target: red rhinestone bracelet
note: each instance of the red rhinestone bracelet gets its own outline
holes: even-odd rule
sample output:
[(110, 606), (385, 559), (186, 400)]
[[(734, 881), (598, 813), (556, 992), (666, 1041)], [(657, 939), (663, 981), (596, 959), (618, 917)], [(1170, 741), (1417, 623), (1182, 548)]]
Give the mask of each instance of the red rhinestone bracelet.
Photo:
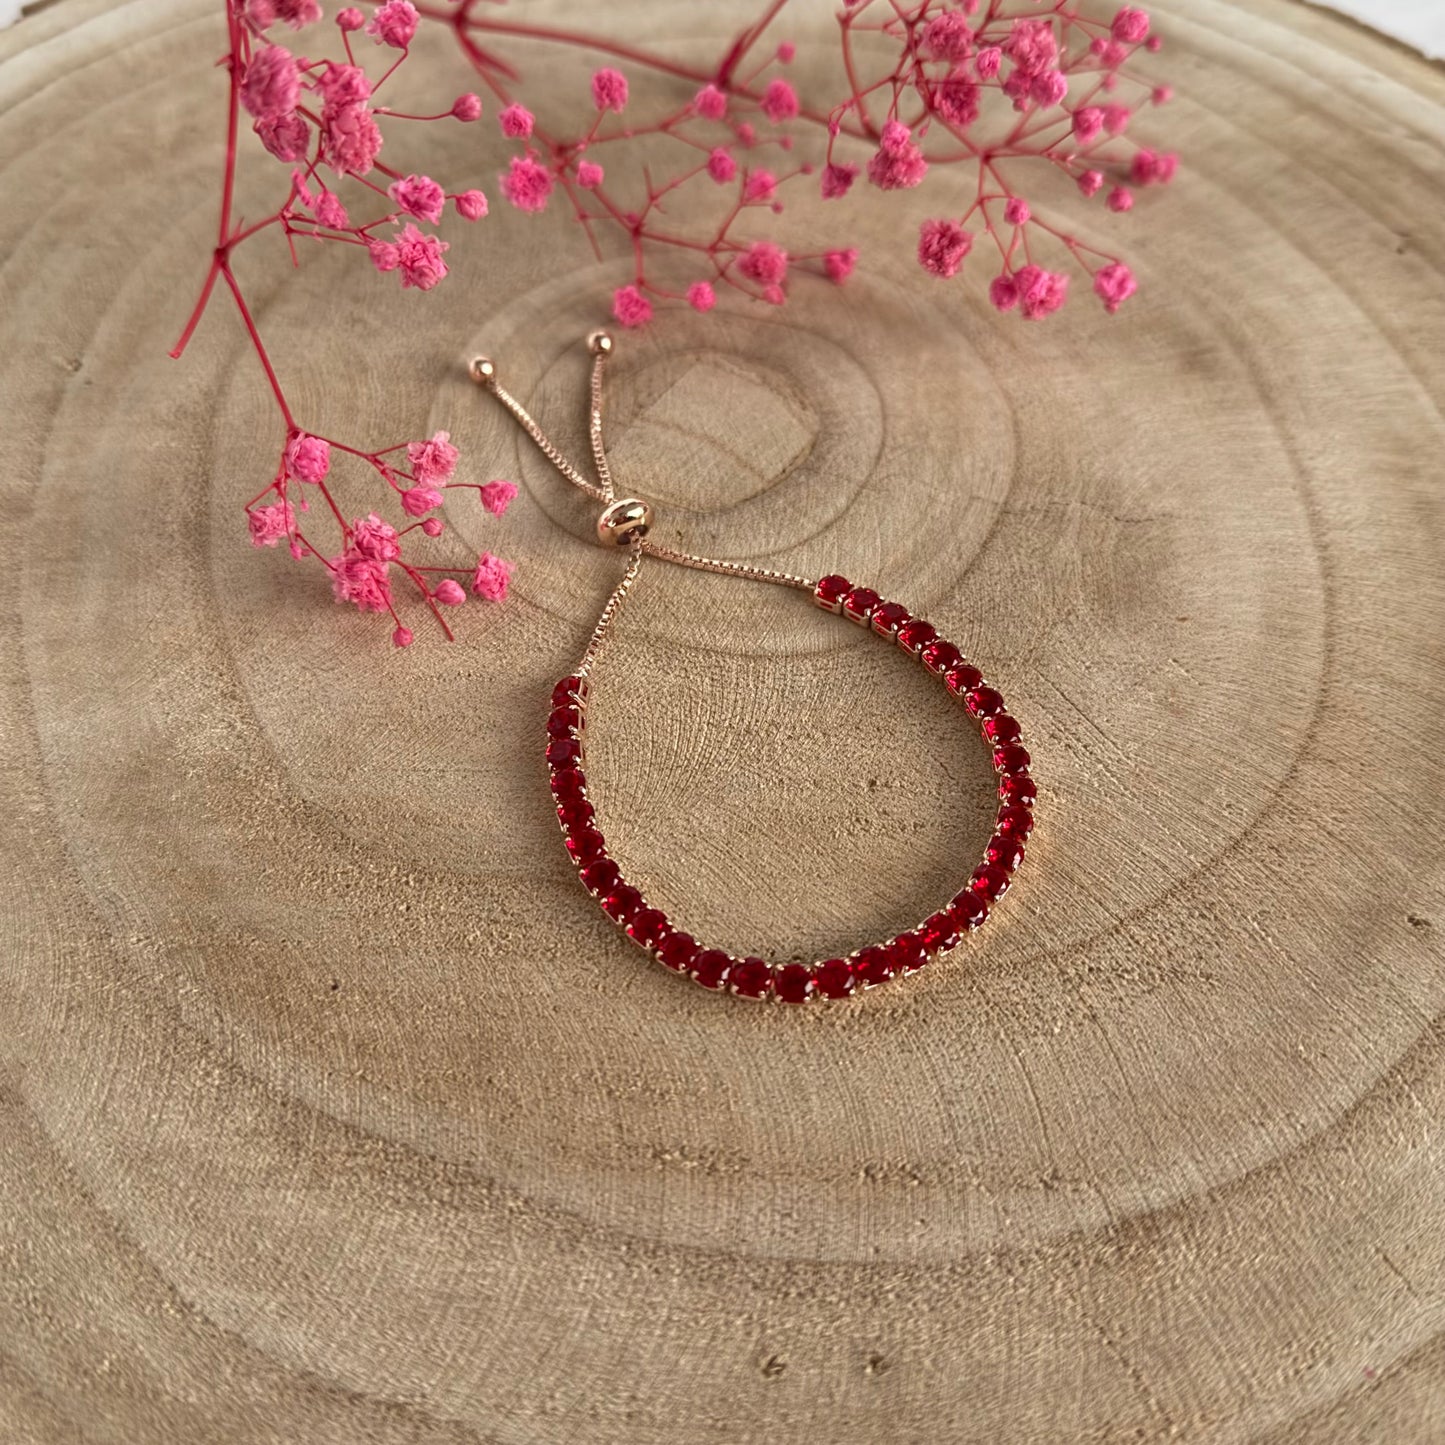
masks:
[[(604, 608), (578, 668), (554, 686), (546, 728), (545, 757), (562, 837), (584, 887), (596, 898), (606, 916), (666, 968), (706, 988), (744, 998), (799, 1004), (818, 998), (840, 999), (917, 971), (982, 925), (1013, 879), (1034, 826), (1035, 785), (1018, 721), (1008, 712), (1001, 695), (952, 643), (902, 605), (834, 574), (817, 581), (753, 566), (676, 552), (650, 539), (651, 508), (635, 498), (616, 499), (602, 440), (601, 380), (612, 342), (606, 333), (593, 333), (590, 438), (599, 481), (592, 484), (557, 451), (523, 407), (498, 384), (493, 363), (482, 357), (471, 363), (471, 374), (507, 407), (565, 478), (605, 504), (597, 532), (604, 544), (630, 549), (630, 564)], [(954, 898), (916, 926), (885, 941), (812, 964), (735, 956), (699, 943), (627, 882), (607, 850), (585, 779), (584, 739), (590, 679), (608, 631), (648, 555), (701, 569), (809, 590), (817, 606), (892, 641), (937, 677), (979, 727), (998, 777), (1000, 807), (980, 864)]]

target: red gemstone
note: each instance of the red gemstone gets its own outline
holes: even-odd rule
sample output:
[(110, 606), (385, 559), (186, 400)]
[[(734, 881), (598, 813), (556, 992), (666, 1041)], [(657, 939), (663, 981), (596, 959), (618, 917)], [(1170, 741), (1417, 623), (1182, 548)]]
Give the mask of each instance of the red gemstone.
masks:
[(924, 948), (933, 953), (945, 952), (956, 946), (959, 940), (958, 926), (948, 910), (944, 909), (934, 914), (915, 930)]
[(783, 1002), (794, 1004), (804, 1003), (813, 995), (815, 985), (812, 970), (800, 963), (788, 963), (775, 972), (773, 979), (774, 992)]
[(864, 948), (853, 956), (853, 967), (859, 981), (866, 986), (877, 986), (893, 978), (897, 971), (897, 964), (891, 947), (879, 945)]
[(772, 987), (772, 970), (764, 960), (750, 956), (738, 962), (730, 969), (729, 986), (735, 994), (749, 998), (764, 998)]
[(898, 602), (883, 602), (873, 611), (871, 622), (873, 630), (883, 636), (891, 636), (905, 623), (910, 619), (910, 612)]
[(552, 791), (558, 802), (581, 797), (585, 790), (585, 778), (580, 769), (574, 767), (558, 769), (552, 773), (550, 782)]
[(1023, 859), (1025, 851), (1024, 842), (1019, 838), (1000, 835), (995, 835), (984, 850), (988, 862), (1004, 869), (1009, 872), (1014, 872)]
[(621, 882), (621, 872), (618, 864), (610, 858), (602, 858), (584, 867), (579, 875), (585, 887), (594, 894), (608, 894)]
[(625, 884), (618, 884), (602, 900), (601, 906), (606, 914), (618, 923), (625, 923), (642, 905), (642, 895), (636, 888)]
[(1022, 838), (1027, 837), (1034, 827), (1035, 819), (1031, 808), (1018, 804), (1004, 806), (999, 810), (996, 821), (996, 831), (1004, 836)]
[(732, 967), (732, 959), (724, 952), (714, 949), (701, 951), (695, 956), (690, 969), (690, 976), (701, 985), (710, 989), (721, 989), (727, 981)]
[(552, 694), (552, 703), (554, 708), (568, 705), (574, 697), (580, 702), (586, 698), (587, 688), (586, 681), (576, 674), (563, 679), (556, 684)]
[(582, 719), (580, 711), (576, 706), (567, 705), (553, 709), (548, 719), (547, 728), (548, 734), (554, 738), (570, 737), (582, 729)]
[(1004, 701), (1001, 695), (996, 689), (986, 686), (979, 686), (968, 692), (965, 698), (967, 709), (975, 718), (988, 718), (1004, 711)]
[(627, 933), (638, 943), (648, 947), (655, 946), (668, 931), (668, 921), (665, 914), (655, 908), (647, 907), (638, 909), (632, 916), (627, 925)]
[(919, 935), (915, 932), (898, 936), (889, 947), (897, 974), (909, 974), (922, 968), (929, 960), (929, 953), (924, 947)]
[(831, 959), (818, 964), (814, 975), (817, 991), (823, 996), (835, 999), (846, 998), (853, 992), (856, 985), (853, 969), (847, 961), (842, 959)]
[(678, 932), (667, 935), (662, 941), (657, 951), (660, 961), (667, 967), (676, 972), (685, 972), (690, 968), (698, 952), (696, 942), (692, 935)]
[(993, 765), (999, 772), (1009, 774), (1028, 771), (1031, 761), (1031, 756), (1023, 746), (1017, 743), (1008, 743), (996, 749), (993, 754)]
[(605, 850), (604, 836), (595, 827), (585, 825), (566, 836), (566, 846), (574, 861), (582, 865), (590, 864), (602, 856)]
[(1033, 779), (1025, 775), (1001, 777), (998, 796), (1006, 802), (1031, 807), (1037, 797), (1037, 788)]
[(900, 647), (911, 654), (917, 655), (923, 647), (933, 642), (937, 636), (937, 631), (929, 622), (915, 618), (900, 627), (896, 635), (896, 639)]
[(860, 587), (852, 589), (843, 600), (842, 607), (843, 615), (853, 621), (860, 623), (866, 622), (880, 602), (879, 594), (872, 589)]
[(550, 738), (546, 750), (546, 760), (552, 768), (580, 765), (584, 756), (580, 739), (572, 737)]
[(815, 586), (814, 592), (816, 605), (836, 614), (840, 611), (843, 598), (852, 590), (852, 584), (845, 578), (836, 574), (831, 574), (819, 580)]
[(920, 653), (920, 659), (928, 670), (936, 674), (945, 674), (962, 662), (962, 653), (954, 644), (942, 639), (938, 639), (924, 647)]
[(1006, 712), (997, 716), (986, 718), (983, 724), (983, 733), (988, 740), (999, 745), (1017, 742), (1021, 736), (1021, 727), (1017, 720)]
[(945, 676), (945, 683), (950, 693), (956, 697), (963, 697), (983, 684), (983, 675), (977, 667), (965, 663), (951, 669)]
[(1010, 881), (1010, 876), (1007, 870), (993, 863), (984, 863), (974, 870), (970, 880), (970, 889), (990, 900), (996, 900), (1006, 892)]
[(593, 806), (584, 798), (574, 798), (558, 804), (557, 811), (559, 822), (565, 831), (572, 832), (591, 821), (594, 815)]
[(960, 933), (969, 932), (978, 928), (986, 920), (989, 910), (989, 900), (982, 894), (971, 887), (957, 895), (950, 905), (949, 911)]

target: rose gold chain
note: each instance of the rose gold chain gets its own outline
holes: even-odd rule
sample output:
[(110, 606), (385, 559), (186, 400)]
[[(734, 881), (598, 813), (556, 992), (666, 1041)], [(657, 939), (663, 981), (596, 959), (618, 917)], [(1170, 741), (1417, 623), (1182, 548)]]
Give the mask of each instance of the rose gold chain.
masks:
[[(472, 378), (498, 398), (563, 477), (586, 494), (609, 505), (616, 503), (616, 491), (604, 445), (602, 387), (605, 362), (612, 348), (612, 339), (606, 332), (595, 332), (587, 339), (593, 355), (589, 392), (589, 439), (598, 482), (590, 481), (557, 450), (525, 407), (501, 385), (496, 376), (494, 364), (487, 358), (475, 358), (469, 368)], [(585, 650), (578, 671), (584, 678), (595, 664), (612, 625), (640, 573), (645, 555), (686, 567), (811, 591), (815, 581), (803, 576), (741, 562), (713, 558), (677, 551), (649, 538), (644, 527), (629, 539), (630, 560), (626, 571), (606, 602)]]

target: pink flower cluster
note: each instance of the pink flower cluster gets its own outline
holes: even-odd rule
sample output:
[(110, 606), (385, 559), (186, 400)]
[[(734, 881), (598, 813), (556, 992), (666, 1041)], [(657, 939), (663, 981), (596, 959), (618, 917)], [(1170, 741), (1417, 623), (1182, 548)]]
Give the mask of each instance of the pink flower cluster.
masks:
[[(1111, 315), (1139, 290), (1129, 264), (1093, 237), (1146, 207), (1149, 191), (1175, 179), (1177, 156), (1133, 138), (1141, 112), (1171, 99), (1171, 87), (1145, 71), (1161, 44), (1146, 10), (1128, 5), (1091, 16), (1070, 0), (842, 0), (836, 15), (846, 96), (802, 96), (788, 74), (795, 47), (763, 39), (791, 0), (759, 0), (760, 14), (710, 63), (695, 67), (629, 42), (599, 46), (613, 61), (535, 110), (517, 94), (522, 74), (500, 48), (520, 38), (572, 47), (598, 39), (467, 0), (442, 19), (495, 105), (496, 126), (512, 151), (496, 179), (515, 226), (559, 203), (567, 206), (600, 261), (610, 234), (631, 264), (611, 295), (612, 314), (623, 327), (645, 327), (670, 302), (710, 314), (728, 292), (780, 306), (805, 272), (841, 285), (855, 273), (860, 253), (843, 238), (809, 244), (805, 232), (776, 218), (816, 185), (829, 223), (845, 224), (849, 204), (904, 205), (900, 192), (925, 195), (928, 218), (903, 241), (932, 278), (975, 275), (993, 307), (1033, 321), (1058, 313), (1079, 275)], [(322, 21), (319, 0), (227, 0), (230, 127), (217, 238), (201, 295), (173, 353), (183, 351), (214, 293), (229, 294), (261, 362), (285, 429), (273, 482), (246, 507), (252, 544), (324, 562), (338, 600), (395, 617), (395, 580), (408, 579), (448, 635), (442, 612), (472, 594), (499, 601), (508, 590), (511, 566), (488, 552), (462, 566), (413, 560), (410, 551), (446, 534), (438, 512), (449, 488), (474, 489), (484, 510), (500, 516), (517, 494), (510, 481), (456, 482), (457, 452), (446, 432), (374, 453), (312, 434), (297, 422), (231, 264), (235, 249), (270, 230), (281, 233), (294, 263), (299, 240), (361, 248), (372, 269), (408, 290), (430, 292), (448, 276), (449, 215), (474, 223), (489, 214), (488, 195), (474, 184), (453, 191), (424, 170), (391, 167), (385, 139), (395, 124), (478, 122), (484, 103), (468, 91), (424, 116), (392, 109), (379, 98), (433, 12), (404, 0), (338, 10), (330, 47), (309, 35), (304, 57), (290, 35)], [(248, 223), (233, 222), (239, 118), (245, 115), (263, 151), (285, 164), (285, 192), (272, 212)], [(339, 451), (389, 491), (391, 508), (341, 507), (331, 469)], [(1097, 218), (1087, 242), (1070, 229), (1044, 176), (1064, 177)], [(637, 71), (692, 78), (685, 100), (653, 101)], [(341, 541), (315, 545), (300, 529), (314, 496)], [(398, 618), (393, 636), (403, 646), (414, 636)]]
[[(1069, 0), (967, 0), (960, 5), (928, 0), (905, 13), (888, 0), (853, 0), (840, 15), (846, 66), (856, 92), (829, 113), (830, 144), (821, 189), (826, 200), (847, 194), (857, 170), (838, 156), (859, 135), (875, 139), (866, 177), (881, 191), (913, 189), (932, 174), (966, 168), (962, 211), (925, 222), (919, 234), (917, 260), (932, 276), (957, 276), (981, 236), (998, 260), (987, 290), (994, 307), (1034, 320), (1055, 314), (1067, 300), (1070, 267), (1083, 271), (1110, 314), (1138, 288), (1131, 270), (1117, 255), (1084, 241), (1035, 206), (1022, 188), (1029, 173), (1063, 172), (1086, 199), (1103, 192), (1104, 208), (1117, 216), (1132, 210), (1137, 187), (1165, 184), (1176, 174), (1177, 157), (1135, 145), (1126, 135), (1141, 103), (1163, 104), (1171, 90), (1135, 73), (1137, 54), (1161, 48), (1146, 11), (1126, 5), (1107, 20), (1091, 19)], [(877, 56), (877, 34), (896, 43), (886, 73), (866, 75), (860, 40), (869, 36), (868, 56)], [(1052, 248), (1064, 267), (1050, 270), (1042, 258)]]
[[(438, 608), (459, 605), (467, 596), (456, 576), (470, 577), (472, 594), (489, 601), (502, 601), (507, 594), (512, 565), (487, 551), (473, 562), (424, 564), (406, 556), (407, 538), (416, 531), (429, 540), (443, 536), (446, 524), (432, 513), (443, 505), (445, 490), (475, 490), (484, 509), (500, 517), (518, 493), (514, 483), (498, 479), (482, 484), (454, 482), (460, 455), (447, 430), (377, 452), (364, 452), (294, 428), (286, 439), (273, 482), (246, 506), (249, 537), (254, 547), (272, 547), (285, 539), (295, 560), (318, 559), (328, 570), (333, 597), (366, 612), (390, 614), (396, 624), (392, 637), (397, 646), (409, 645), (415, 634), (398, 617), (393, 571), (408, 581), (450, 638), (451, 630)], [(354, 457), (384, 484), (410, 523), (399, 529), (374, 510), (347, 522), (330, 478), (335, 449)], [(341, 550), (329, 556), (302, 531), (297, 513), (309, 513), (312, 506), (303, 494), (292, 501), (289, 490), (298, 483), (314, 486), (328, 515), (341, 525)], [(404, 451), (405, 465), (395, 458)]]

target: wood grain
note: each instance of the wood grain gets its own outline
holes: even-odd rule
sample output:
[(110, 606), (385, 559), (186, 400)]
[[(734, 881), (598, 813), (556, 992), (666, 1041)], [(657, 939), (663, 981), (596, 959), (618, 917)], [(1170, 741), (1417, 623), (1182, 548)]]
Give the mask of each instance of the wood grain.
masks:
[[(853, 1006), (792, 1012), (725, 1003), (651, 968), (597, 919), (558, 847), (535, 754), (545, 690), (582, 644), (617, 564), (586, 542), (591, 517), (458, 369), (473, 348), (500, 358), (511, 386), (579, 451), (585, 334), (615, 271), (537, 271), (538, 250), (581, 254), (564, 216), (497, 215), (456, 244), (445, 289), (401, 296), (329, 252), (247, 277), (299, 411), (323, 431), (383, 439), (449, 425), (479, 476), (516, 475), (524, 492), (503, 524), (458, 513), (460, 539), (518, 559), (515, 600), (466, 613), (461, 641), (394, 652), (285, 558), (246, 547), (238, 509), (271, 464), (273, 416), (237, 327), (218, 309), (180, 367), (166, 360), (213, 226), (221, 36), (206, 0), (61, 0), (0, 39), (0, 326), (6, 405), (0, 1083), (0, 1434), (7, 1442), (547, 1442), (1430, 1441), (1445, 1438), (1445, 961), (1441, 457), (1445, 452), (1445, 78), (1422, 62), (1304, 6), (1172, 0), (1161, 9), (1180, 100), (1168, 124), (1187, 173), (1126, 221), (1142, 294), (1111, 323), (1082, 302), (1045, 327), (1000, 323), (971, 287), (930, 284), (894, 239), (920, 212), (860, 203), (846, 221), (877, 264), (844, 292), (801, 286), (787, 308), (669, 317), (620, 348), (612, 379), (616, 469), (657, 504), (667, 540), (816, 573), (841, 566), (930, 614), (995, 673), (1031, 733), (1045, 820), (1029, 873), (992, 928), (955, 960)], [(664, 567), (643, 577), (597, 691), (594, 769), (617, 850), (664, 903), (720, 944), (818, 951), (855, 944), (934, 905), (978, 847), (988, 799), (978, 751), (936, 692), (894, 655), (782, 593)], [(742, 11), (671, 3), (608, 12), (621, 31), (686, 32), (702, 54)], [(457, 126), (454, 160), (496, 170), (501, 142)], [(319, 298), (335, 298), (337, 333), (314, 339)], [(827, 15), (798, 60), (825, 64)]]

